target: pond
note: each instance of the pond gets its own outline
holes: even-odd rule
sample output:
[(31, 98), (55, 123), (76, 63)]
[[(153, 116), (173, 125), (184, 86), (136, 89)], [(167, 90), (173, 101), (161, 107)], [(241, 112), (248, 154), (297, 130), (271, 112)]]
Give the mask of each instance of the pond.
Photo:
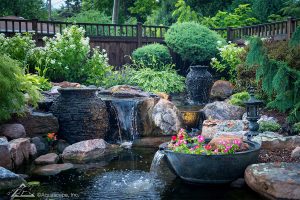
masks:
[(148, 148), (135, 148), (137, 149), (125, 150), (112, 160), (106, 163), (88, 164), (80, 166), (76, 171), (71, 173), (49, 178), (37, 179), (32, 179), (29, 181), (35, 181), (37, 180), (41, 182), (40, 186), (32, 189), (32, 192), (41, 199), (68, 199), (64, 197), (72, 199), (149, 199), (193, 199), (210, 200), (214, 199), (229, 200), (254, 200), (263, 199), (248, 188), (236, 189), (227, 185), (215, 186), (193, 185), (187, 184), (178, 179), (172, 180), (162, 177), (157, 177), (154, 173), (150, 172), (151, 163), (153, 159), (156, 149)]

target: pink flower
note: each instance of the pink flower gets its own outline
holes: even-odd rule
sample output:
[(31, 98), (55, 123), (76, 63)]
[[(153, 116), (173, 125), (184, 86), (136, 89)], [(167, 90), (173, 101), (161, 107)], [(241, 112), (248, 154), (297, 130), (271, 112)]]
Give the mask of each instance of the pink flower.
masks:
[(203, 147), (207, 150), (211, 150), (212, 146), (208, 144), (209, 145), (207, 145)]
[(217, 148), (216, 150), (215, 148), (214, 153), (218, 153), (219, 152)]
[(203, 136), (202, 135), (198, 135), (197, 138), (198, 138), (198, 142), (201, 143), (205, 140)]
[(177, 140), (177, 136), (172, 136), (172, 141), (176, 141)]

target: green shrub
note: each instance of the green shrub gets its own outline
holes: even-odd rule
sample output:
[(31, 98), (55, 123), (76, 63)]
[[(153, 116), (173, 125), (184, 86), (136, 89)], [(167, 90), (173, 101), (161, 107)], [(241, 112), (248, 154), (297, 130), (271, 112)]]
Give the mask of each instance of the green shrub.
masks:
[(280, 130), (281, 128), (280, 124), (279, 124), (276, 122), (265, 121), (261, 121), (260, 123), (259, 121), (259, 131), (264, 132), (268, 131), (272, 132), (276, 132)]
[(18, 112), (22, 109), (25, 104), (25, 100), (24, 95), (21, 90), (21, 86), (20, 77), (22, 76), (22, 72), (18, 62), (12, 59), (8, 56), (6, 55), (0, 55), (0, 110), (0, 121), (6, 120), (9, 119), (12, 112)]
[(36, 41), (32, 40), (32, 35), (28, 34), (24, 34), (22, 35), (18, 33), (11, 37), (5, 37), (4, 34), (0, 34), (0, 51), (3, 55), (4, 53), (8, 55), (13, 59), (17, 60), (21, 62), (21, 64), (24, 64), (25, 59), (28, 52), (35, 47), (35, 42)]
[(249, 93), (245, 91), (243, 92), (237, 93), (232, 95), (229, 102), (230, 104), (239, 106), (243, 106), (245, 105), (244, 102), (248, 100), (250, 97)]
[(52, 87), (52, 85), (45, 77), (39, 76), (36, 74), (29, 74), (29, 73), (25, 75), (25, 79), (41, 90), (43, 91), (47, 91), (51, 89)]
[(137, 49), (132, 53), (132, 59), (136, 62), (142, 63), (147, 67), (155, 69), (160, 69), (162, 65), (171, 64), (172, 62), (172, 58), (168, 49), (166, 46), (159, 44), (150, 44), (145, 46), (144, 46)]
[(292, 128), (292, 131), (297, 134), (300, 134), (300, 122), (296, 123), (295, 123)]
[(219, 56), (221, 57), (221, 61), (217, 58), (212, 58), (211, 62), (211, 66), (219, 72), (226, 72), (229, 76), (229, 80), (234, 84), (236, 80), (237, 66), (241, 64), (242, 63), (241, 56), (241, 55), (245, 53), (245, 49), (242, 47), (238, 47), (236, 44), (232, 43), (228, 43), (230, 44), (218, 48), (219, 52)]
[(122, 69), (114, 71), (111, 71), (106, 77), (105, 81), (104, 86), (108, 88), (113, 86), (118, 85), (130, 84), (130, 79), (131, 75), (135, 72), (135, 69), (132, 68), (131, 65), (124, 65)]
[(42, 98), (40, 91), (40, 89), (36, 86), (27, 78), (29, 76), (24, 76), (22, 69), (19, 67), (20, 63), (6, 55), (0, 55), (0, 121), (3, 121), (9, 119), (12, 113), (16, 113), (20, 114), (24, 109), (22, 108), (26, 105), (26, 100), (24, 94), (26, 93), (28, 98), (27, 99), (31, 105), (36, 106), (38, 101)]
[(225, 43), (224, 39), (220, 35), (204, 26), (201, 25), (194, 22), (185, 22), (183, 23), (175, 24), (170, 27), (165, 36), (165, 40), (168, 46), (175, 52), (179, 54), (182, 58), (184, 60), (192, 62), (195, 64), (200, 64), (204, 62), (209, 62), (218, 52), (218, 48), (217, 50), (218, 43)]
[(144, 90), (146, 91), (153, 92), (164, 92), (168, 93), (181, 92), (183, 91), (185, 86), (184, 82), (185, 78), (177, 74), (177, 73), (174, 69), (170, 69), (161, 71), (157, 71), (149, 68), (141, 68), (141, 69), (134, 71), (133, 72), (130, 77), (129, 82), (132, 85), (138, 86)]

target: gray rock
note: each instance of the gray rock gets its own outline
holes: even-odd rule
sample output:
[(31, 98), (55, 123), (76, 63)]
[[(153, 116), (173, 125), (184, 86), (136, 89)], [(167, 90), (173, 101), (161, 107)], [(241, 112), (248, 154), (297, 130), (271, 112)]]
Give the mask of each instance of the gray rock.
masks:
[(68, 171), (74, 168), (74, 165), (70, 163), (66, 163), (62, 164), (52, 164), (39, 167), (35, 168), (32, 172), (33, 175), (40, 176), (52, 176), (60, 174), (60, 173)]
[[(276, 118), (267, 116), (268, 115), (261, 115), (259, 120), (258, 121), (258, 122), (262, 122), (262, 121), (266, 122), (270, 122), (277, 123), (278, 121)], [(247, 113), (244, 113), (242, 118), (243, 120), (247, 120)]]
[(42, 94), (44, 98), (39, 101), (38, 104), (38, 110), (45, 112), (49, 112), (50, 110), (50, 108), (53, 103), (59, 95), (60, 94), (52, 94), (52, 93), (48, 91), (46, 92), (42, 92)]
[(62, 157), (64, 162), (78, 163), (82, 163), (95, 161), (104, 160), (108, 155), (108, 157), (113, 155), (121, 149), (115, 145), (111, 145), (107, 143), (102, 139), (94, 139), (92, 140), (88, 140), (79, 142), (71, 145), (66, 148), (63, 152)]
[(243, 188), (246, 184), (245, 179), (243, 178), (238, 178), (238, 179), (230, 183), (230, 187), (235, 188)]
[(30, 154), (31, 157), (34, 158), (37, 156), (37, 150), (35, 144), (31, 143)]
[(4, 137), (0, 137), (0, 166), (1, 166), (8, 169), (12, 169), (12, 164), (10, 156), (9, 144), (6, 138)]
[(58, 162), (59, 158), (59, 156), (57, 154), (53, 153), (50, 153), (40, 156), (36, 159), (35, 159), (34, 163), (38, 165), (42, 165), (55, 164)]
[(59, 94), (58, 89), (62, 88), (59, 86), (53, 86), (50, 91), (50, 94)]
[[(240, 135), (245, 133), (248, 129), (248, 123), (247, 121), (239, 120), (206, 120), (203, 122), (202, 129), (202, 135), (206, 138), (214, 138), (215, 136), (224, 135)], [(228, 134), (225, 133), (228, 132)]]
[(293, 158), (300, 158), (300, 146), (297, 147), (292, 151), (291, 156)]
[(26, 137), (26, 132), (24, 126), (21, 124), (5, 124), (0, 127), (0, 135), (6, 136), (9, 139), (15, 139), (19, 138)]
[(299, 171), (300, 167), (300, 163), (262, 163), (258, 164), (255, 164), (248, 166), (245, 172), (245, 180), (248, 186), (255, 191), (266, 197), (270, 199), (300, 199), (300, 176)]
[(31, 142), (36, 146), (37, 154), (37, 156), (40, 155), (48, 153), (49, 149), (49, 146), (46, 139), (41, 137), (33, 137), (32, 139), (31, 137)]
[(58, 132), (59, 127), (58, 120), (54, 115), (50, 113), (36, 112), (30, 112), (25, 116), (17, 119), (17, 122), (21, 123), (25, 128), (26, 132), (29, 137), (33, 137), (45, 134), (52, 132)]
[(210, 97), (213, 99), (223, 100), (231, 96), (233, 92), (233, 88), (234, 88), (232, 84), (229, 81), (219, 80), (215, 82), (214, 83), (210, 93)]
[(226, 102), (222, 101), (215, 101), (217, 102), (210, 103), (205, 106), (202, 110), (202, 111), (205, 115), (206, 119), (210, 119), (227, 120), (241, 120), (244, 112), (245, 112), (245, 108), (238, 106), (232, 105)]
[(261, 133), (257, 136), (253, 137), (253, 139), (252, 140), (261, 144), (263, 149), (271, 149), (269, 150), (275, 149), (294, 148), (298, 146), (300, 146), (300, 136), (284, 136), (277, 133), (271, 132), (265, 132)]
[(56, 146), (57, 150), (59, 153), (63, 153), (64, 149), (70, 145), (70, 144), (65, 141), (66, 140), (61, 140), (61, 139), (57, 141), (57, 145)]
[(139, 97), (150, 97), (151, 94), (143, 91), (139, 88), (134, 86), (124, 85), (117, 85), (112, 87), (107, 90), (105, 90), (99, 91), (99, 94), (105, 94), (105, 95), (109, 94), (115, 97), (124, 97), (128, 98)]
[(28, 138), (18, 138), (20, 139), (15, 139), (9, 142), (10, 154), (11, 158), (13, 162), (14, 166), (18, 167), (19, 166), (24, 162), (29, 160), (31, 149), (30, 139)]
[(12, 189), (19, 187), (22, 183), (26, 183), (26, 181), (20, 176), (2, 167), (0, 167), (0, 191)]
[(176, 133), (182, 126), (182, 120), (180, 111), (177, 108), (173, 103), (169, 101), (164, 99), (160, 99), (157, 104), (153, 107), (152, 116), (152, 121), (153, 119), (155, 125), (161, 129), (163, 133), (168, 134)]
[(133, 143), (131, 142), (124, 142), (120, 144), (120, 147), (126, 149), (131, 149)]

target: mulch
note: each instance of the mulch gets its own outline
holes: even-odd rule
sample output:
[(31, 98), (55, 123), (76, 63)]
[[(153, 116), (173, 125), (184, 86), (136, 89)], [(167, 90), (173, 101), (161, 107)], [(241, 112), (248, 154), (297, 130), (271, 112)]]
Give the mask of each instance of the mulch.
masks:
[(259, 163), (274, 162), (299, 162), (300, 164), (300, 158), (291, 158), (291, 152), (292, 152), (294, 148), (289, 148), (291, 149), (277, 149), (271, 150), (261, 149), (260, 152), (258, 161)]

